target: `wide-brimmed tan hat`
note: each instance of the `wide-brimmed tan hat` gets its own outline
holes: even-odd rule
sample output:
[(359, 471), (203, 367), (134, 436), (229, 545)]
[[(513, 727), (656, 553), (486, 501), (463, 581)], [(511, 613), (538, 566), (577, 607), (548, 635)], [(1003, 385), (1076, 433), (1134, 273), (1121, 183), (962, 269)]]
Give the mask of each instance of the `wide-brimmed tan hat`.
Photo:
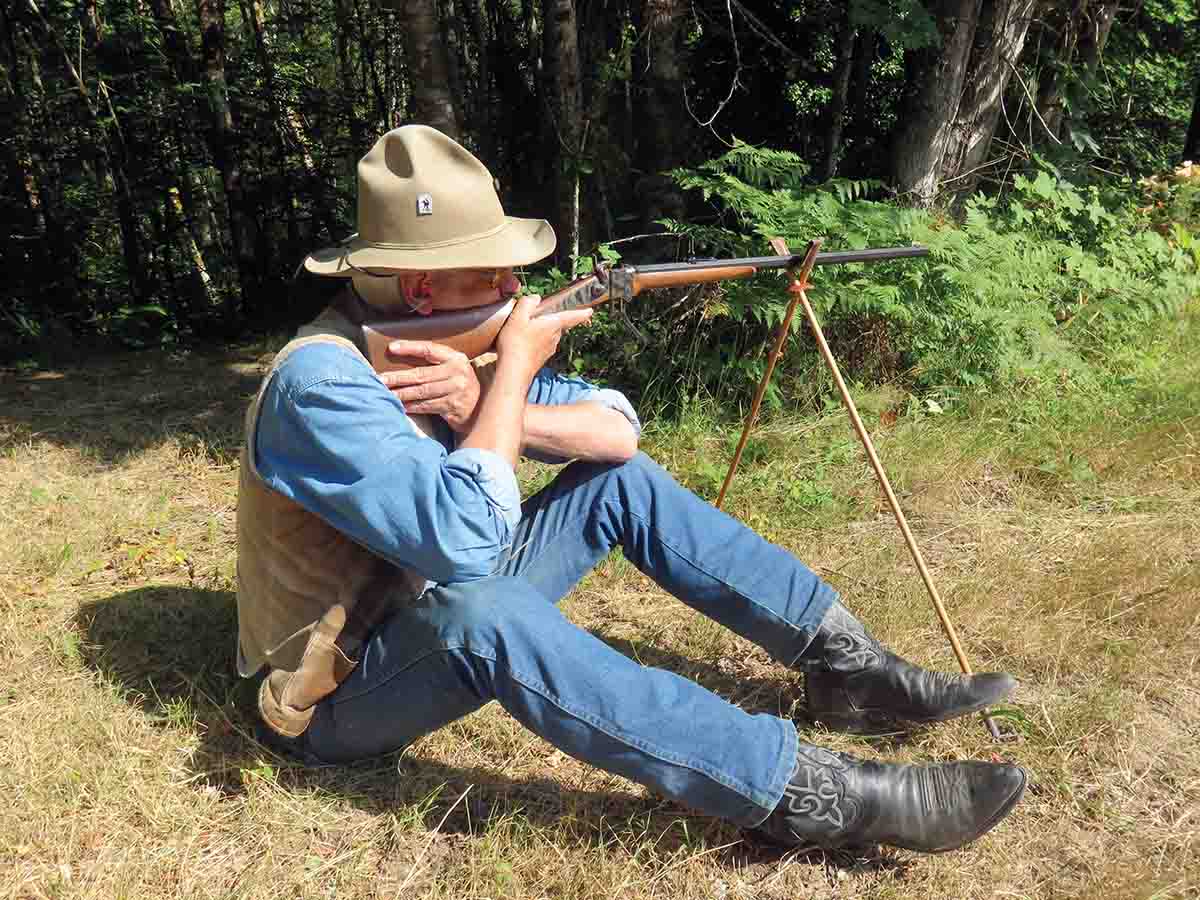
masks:
[(357, 269), (433, 270), (462, 268), (500, 268), (529, 264), (550, 255), (557, 245), (553, 230), (548, 221), (505, 216), (490, 172), (475, 156), (449, 137), (425, 125), (406, 125), (384, 134), (358, 164), (357, 232), (337, 246), (317, 250), (304, 259), (304, 268), (317, 275), (351, 277)]

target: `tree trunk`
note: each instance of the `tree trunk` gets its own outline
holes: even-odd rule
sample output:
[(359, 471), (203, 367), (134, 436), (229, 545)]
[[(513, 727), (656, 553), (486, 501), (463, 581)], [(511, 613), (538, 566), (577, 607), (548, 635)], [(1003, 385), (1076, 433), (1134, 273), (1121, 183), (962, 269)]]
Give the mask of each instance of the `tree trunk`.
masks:
[(245, 214), (245, 199), (237, 150), (237, 134), (228, 97), (225, 64), (224, 0), (196, 0), (198, 22), (201, 30), (205, 82), (208, 89), (212, 126), (208, 133), (210, 150), (217, 169), (221, 176), (228, 213), (228, 225), (241, 288), (243, 313), (252, 302), (254, 261), (251, 248), (252, 230)]
[(54, 273), (62, 272), (68, 258), (52, 234), (41, 187), (42, 177), (34, 151), (34, 131), (31, 116), (30, 97), (24, 89), (21, 70), (25, 47), (18, 48), (15, 23), (6, 7), (0, 6), (0, 113), (10, 129), (10, 140), (4, 144), (8, 152), (8, 180), (14, 190), (19, 190), (27, 215), (19, 222), (11, 222), (8, 231), (10, 237), (0, 248), (0, 257), (7, 270), (6, 284), (23, 286), (33, 309), (37, 307), (45, 282), (54, 280)]
[(527, 44), (527, 49), (531, 67), (536, 69), (540, 63), (541, 55), (541, 36), (538, 31), (536, 19), (536, 5), (534, 0), (522, 0), (522, 20), (524, 33)]
[[(358, 30), (359, 63), (360, 79), (363, 95), (369, 87), (375, 102), (375, 119), (387, 129), (399, 123), (391, 117), (394, 105), (392, 101), (400, 92), (399, 86), (386, 80), (388, 75), (398, 72), (400, 68), (399, 64), (385, 66), (385, 82), (380, 80), (373, 40), (369, 32), (360, 0), (353, 0), (354, 15)], [(382, 17), (386, 33), (389, 37), (404, 27), (399, 21), (399, 11), (394, 3), (384, 6), (386, 12)], [(390, 44), (385, 44), (385, 58), (390, 57)]]
[(930, 206), (937, 195), (938, 177), (958, 113), (971, 50), (983, 0), (938, 0), (933, 5), (941, 38), (940, 46), (917, 51), (914, 60), (914, 87), (901, 120), (905, 122), (898, 136), (893, 153), (893, 168), (898, 189), (919, 205)]
[(558, 237), (558, 258), (570, 257), (572, 261), (579, 256), (579, 225), (580, 165), (587, 130), (581, 120), (582, 103), (576, 14), (574, 0), (544, 0), (543, 13), (544, 66), (548, 119), (551, 130), (551, 158), (554, 162), (555, 184), (554, 223)]
[(1037, 112), (1053, 139), (1061, 139), (1066, 118), (1063, 96), (1064, 73), (1077, 59), (1089, 76), (1095, 73), (1118, 7), (1116, 0), (1075, 0), (1071, 7), (1058, 21), (1058, 33), (1051, 63), (1046, 67), (1040, 79), (1037, 100)]
[(94, 101), (73, 60), (71, 53), (52, 24), (45, 17), (35, 0), (26, 0), (29, 10), (34, 14), (44, 31), (61, 55), (64, 63), (86, 108), (97, 138), (97, 146), (104, 162), (114, 179), (118, 221), (122, 237), (122, 247), (131, 295), (139, 303), (148, 296), (149, 288), (142, 260), (141, 243), (137, 218), (125, 164), (124, 144), (115, 112), (101, 84), (112, 125), (111, 131), (100, 115)]
[(217, 299), (203, 255), (193, 235), (190, 225), (191, 217), (185, 211), (178, 188), (170, 187), (167, 193), (168, 208), (182, 226), (178, 230), (183, 236), (186, 252), (192, 264), (198, 298), (203, 301), (203, 307), (206, 311), (217, 307)]
[(355, 98), (360, 89), (355, 83), (354, 72), (349, 53), (349, 42), (352, 32), (352, 19), (347, 0), (334, 0), (335, 36), (339, 78), (341, 82), (339, 93), (345, 110), (350, 139), (350, 146), (343, 158), (343, 174), (347, 181), (355, 181), (357, 161), (369, 149), (365, 144), (362, 120), (355, 110)]
[(1183, 161), (1200, 164), (1200, 75), (1198, 75), (1195, 92), (1195, 97), (1183, 150)]
[[(494, 126), (492, 152), (485, 158), (500, 181), (500, 193), (506, 209), (517, 209), (518, 197), (527, 200), (546, 196), (550, 189), (546, 181), (550, 173), (546, 160), (551, 159), (550, 146), (541, 130), (545, 120), (544, 108), (540, 100), (540, 79), (528, 75), (537, 72), (537, 66), (529, 67), (526, 41), (528, 37), (521, 11), (500, 0), (492, 0), (494, 26), (493, 39), (495, 50), (489, 70), (494, 81), (496, 97), (503, 98), (503, 109), (492, 121)], [(541, 208), (522, 208), (517, 214), (546, 216), (544, 201)]]
[(447, 52), (439, 20), (436, 0), (392, 0), (402, 20), (404, 54), (408, 68), (411, 100), (408, 116), (411, 120), (432, 126), (458, 141), (462, 135), (455, 100), (450, 85)]
[[(216, 246), (212, 225), (214, 217), (207, 193), (193, 163), (186, 152), (189, 133), (187, 122), (195, 106), (189, 93), (179, 100), (185, 113), (184, 121), (174, 123), (175, 143), (175, 156), (180, 182), (180, 199), (191, 237), (202, 253)], [(168, 0), (150, 0), (150, 7), (156, 21), (163, 44), (178, 86), (182, 88), (199, 82), (199, 72), (195, 60), (180, 28), (172, 2)]]
[(835, 177), (842, 152), (842, 140), (856, 45), (856, 30), (851, 23), (847, 12), (847, 17), (840, 27), (837, 38), (837, 62), (835, 66), (826, 135), (825, 154), (819, 173), (820, 181), (828, 181)]
[(20, 185), (32, 232), (22, 236), (31, 242), (28, 247), (35, 253), (40, 249), (44, 249), (47, 236), (47, 220), (39, 183), (40, 179), (33, 153), (33, 131), (29, 113), (29, 103), (20, 83), (19, 58), (13, 31), (15, 26), (6, 10), (0, 6), (0, 24), (3, 28), (0, 57), (0, 84), (3, 105), (0, 110), (10, 129), (12, 180)]
[(275, 126), (282, 178), (290, 181), (289, 152), (295, 151), (304, 171), (316, 221), (321, 223), (331, 244), (340, 238), (339, 227), (327, 201), (324, 180), (315, 163), (300, 115), (286, 95), (278, 77), (272, 54), (265, 19), (262, 0), (244, 0), (243, 11), (253, 30), (257, 57), (263, 72)]
[(89, 47), (98, 48), (101, 39), (102, 24), (95, 0), (82, 0), (79, 11), (80, 15), (81, 27), (86, 35)]
[(166, 53), (178, 82), (182, 84), (198, 81), (198, 73), (188, 44), (184, 32), (180, 29), (171, 0), (150, 0), (150, 6), (157, 24)]
[(631, 86), (635, 92), (635, 120), (639, 126), (632, 133), (636, 150), (633, 159), (641, 174), (634, 186), (640, 217), (640, 227), (643, 231), (660, 230), (654, 223), (661, 218), (682, 218), (685, 206), (682, 192), (674, 181), (663, 172), (682, 163), (691, 123), (686, 117), (686, 105), (683, 91), (684, 75), (680, 44), (683, 18), (688, 8), (681, 0), (645, 0), (641, 10), (641, 30), (645, 55), (635, 67), (640, 82)]
[(442, 44), (445, 49), (446, 72), (450, 95), (453, 101), (460, 132), (461, 140), (469, 135), (463, 128), (464, 117), (468, 114), (469, 93), (463, 73), (466, 53), (461, 20), (456, 12), (454, 0), (438, 0), (442, 4), (438, 10), (438, 20), (440, 24)]
[(1119, 6), (1118, 0), (1105, 0), (1098, 5), (1089, 9), (1089, 15), (1080, 31), (1077, 50), (1079, 59), (1088, 75), (1094, 75), (1098, 67)]
[(978, 180), (976, 169), (984, 163), (999, 121), (1004, 94), (1024, 45), (1037, 0), (986, 0), (976, 34), (967, 80), (959, 110), (941, 167), (941, 180), (956, 182), (951, 186), (960, 197), (971, 193)]
[(492, 45), (489, 35), (486, 0), (463, 0), (471, 6), (474, 37), (477, 49), (477, 82), (475, 94), (475, 122), (478, 129), (478, 142), (481, 158), (492, 161), (495, 144), (494, 104), (490, 70), (490, 60)]
[(872, 81), (872, 71), (880, 40), (879, 33), (863, 27), (858, 33), (855, 50), (855, 57), (850, 94), (850, 108), (856, 110), (865, 109), (868, 103)]
[(680, 0), (646, 0), (644, 12), (645, 41), (647, 56), (643, 85), (644, 101), (642, 120), (644, 127), (638, 145), (637, 159), (641, 168), (650, 175), (680, 164), (682, 149), (688, 133), (683, 92), (683, 68), (680, 57), (680, 34), (683, 12), (687, 9)]

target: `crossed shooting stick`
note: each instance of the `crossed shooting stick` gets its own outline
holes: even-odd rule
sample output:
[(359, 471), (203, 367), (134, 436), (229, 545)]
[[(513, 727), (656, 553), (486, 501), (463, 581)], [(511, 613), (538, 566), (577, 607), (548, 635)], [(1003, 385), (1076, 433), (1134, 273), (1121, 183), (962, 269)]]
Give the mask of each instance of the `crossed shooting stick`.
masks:
[[(964, 674), (972, 675), (972, 669), (906, 519), (829, 347), (806, 293), (810, 285), (808, 280), (816, 260), (822, 239), (811, 240), (802, 262), (788, 270), (790, 301), (769, 356), (766, 369), (757, 389), (737, 447), (715, 504), (720, 509), (733, 478), (751, 430), (756, 420), (762, 400), (787, 337), (797, 305), (802, 305), (822, 356), (829, 368), (856, 432), (861, 441), (930, 597), (940, 623)], [(999, 741), (1003, 739), (994, 718), (985, 709), (981, 715), (993, 739)], [(791, 255), (784, 238), (776, 237), (769, 242), (778, 255)]]

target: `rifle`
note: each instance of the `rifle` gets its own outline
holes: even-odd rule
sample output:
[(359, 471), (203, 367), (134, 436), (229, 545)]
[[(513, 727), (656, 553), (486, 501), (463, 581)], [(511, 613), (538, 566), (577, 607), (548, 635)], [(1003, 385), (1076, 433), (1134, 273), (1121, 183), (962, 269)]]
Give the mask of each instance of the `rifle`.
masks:
[[(598, 266), (592, 274), (580, 278), (542, 299), (531, 315), (536, 316), (594, 306), (615, 299), (628, 300), (645, 290), (751, 277), (762, 269), (794, 269), (804, 261), (804, 255), (786, 255), (727, 259), (695, 258), (683, 262), (645, 265)], [(389, 355), (387, 348), (392, 340), (426, 340), (446, 345), (473, 359), (490, 349), (513, 308), (515, 297), (504, 301), (468, 309), (363, 322), (362, 328), (368, 359), (379, 373), (410, 367)], [(928, 248), (911, 246), (817, 253), (814, 265), (830, 265), (877, 262), (886, 260), (926, 256)]]

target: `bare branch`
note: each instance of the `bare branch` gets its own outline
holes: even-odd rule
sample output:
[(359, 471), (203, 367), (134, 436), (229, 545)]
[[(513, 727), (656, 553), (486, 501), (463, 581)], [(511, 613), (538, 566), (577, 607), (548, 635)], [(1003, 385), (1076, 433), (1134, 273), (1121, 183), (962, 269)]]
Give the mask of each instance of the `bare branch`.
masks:
[(1036, 103), (1029, 90), (1016, 67), (1006, 54), (1001, 57), (1013, 70), (1013, 75), (1021, 86), (1026, 96), (1030, 102), (1032, 111), (1042, 125), (1045, 130), (1047, 135), (1057, 144), (1061, 145), (1062, 141), (1053, 133), (1036, 108)]
[[(739, 76), (742, 68), (739, 45), (737, 39), (732, 10), (732, 0), (727, 0), (727, 10), (735, 57), (735, 70), (727, 97), (719, 104), (711, 117), (706, 122), (702, 122), (692, 109), (687, 95), (686, 82), (683, 86), (683, 95), (688, 113), (701, 127), (711, 129), (713, 123), (732, 98), (735, 91), (741, 84)], [(714, 129), (713, 134), (719, 138)]]

